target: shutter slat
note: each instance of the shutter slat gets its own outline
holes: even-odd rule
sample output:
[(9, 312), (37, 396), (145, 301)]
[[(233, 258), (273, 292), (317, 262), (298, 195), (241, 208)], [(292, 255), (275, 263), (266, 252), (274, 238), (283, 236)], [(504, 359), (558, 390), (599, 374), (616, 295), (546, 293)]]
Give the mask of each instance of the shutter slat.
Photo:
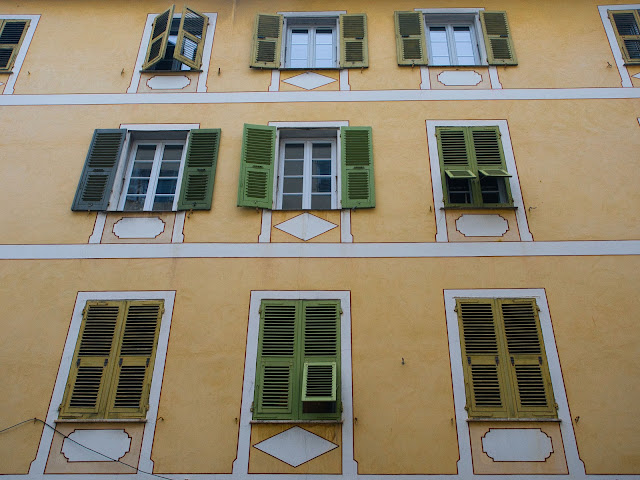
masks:
[(478, 129), (476, 128), (471, 130), (472, 140), (474, 148), (475, 156), (478, 167), (485, 166), (500, 166), (504, 164), (499, 133), (497, 129)]
[(221, 129), (195, 129), (190, 131), (180, 194), (178, 205), (178, 210), (207, 210), (211, 209), (221, 132)]
[(244, 124), (244, 129), (238, 192), (238, 206), (243, 206), (267, 208), (272, 208), (273, 188), (273, 181), (275, 157), (276, 127)]
[(255, 23), (252, 48), (252, 54), (250, 66), (260, 68), (276, 69), (280, 67), (281, 43), (283, 18), (282, 15), (278, 15), (258, 14)]
[(506, 14), (504, 11), (480, 11), (480, 18), (483, 30), (489, 65), (516, 65), (517, 63), (515, 52)]
[(341, 127), (341, 158), (342, 180), (342, 208), (375, 208), (375, 192), (373, 162), (372, 131), (371, 127)]
[(620, 11), (609, 11), (609, 17), (613, 25), (617, 40), (626, 64), (640, 64), (640, 12), (636, 10), (622, 10)]
[(261, 406), (261, 410), (266, 411), (282, 411), (289, 412), (291, 408), (291, 383), (292, 369), (291, 365), (265, 365), (262, 378), (264, 384), (262, 388)]
[(540, 355), (542, 351), (537, 322), (535, 307), (534, 303), (502, 303), (501, 307), (502, 311), (509, 354), (527, 354)]
[(28, 20), (0, 20), (0, 72), (10, 72), (12, 68), (23, 40), (26, 34), (30, 21)]
[(204, 41), (209, 20), (207, 16), (200, 13), (184, 5), (176, 43), (176, 48), (174, 54), (174, 58), (193, 69), (200, 69), (203, 55)]
[(264, 310), (263, 317), (262, 344), (261, 356), (278, 356), (293, 357), (294, 353), (295, 331), (295, 326), (297, 313), (295, 305), (278, 305), (266, 304), (262, 306)]
[(173, 4), (168, 10), (156, 16), (153, 22), (151, 35), (145, 59), (145, 61), (142, 66), (142, 70), (147, 70), (154, 66), (164, 58), (166, 52), (175, 6)]
[(103, 377), (104, 367), (100, 366), (80, 366), (76, 375), (73, 389), (69, 403), (70, 408), (92, 409), (96, 408)]
[(368, 67), (368, 49), (367, 26), (366, 14), (340, 14), (340, 46), (341, 50), (340, 57), (340, 68), (364, 68)]
[(304, 367), (302, 391), (302, 401), (328, 402), (332, 402), (336, 401), (336, 362), (305, 362)]
[(140, 409), (140, 404), (142, 399), (147, 367), (143, 365), (123, 365), (120, 369), (114, 405), (115, 408), (121, 408)]

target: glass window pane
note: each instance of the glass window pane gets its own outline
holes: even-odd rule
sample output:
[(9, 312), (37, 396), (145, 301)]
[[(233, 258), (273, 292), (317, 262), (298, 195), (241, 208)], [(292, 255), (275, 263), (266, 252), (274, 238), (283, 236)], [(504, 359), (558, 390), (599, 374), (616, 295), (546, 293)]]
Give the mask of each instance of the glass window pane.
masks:
[(124, 207), (124, 211), (142, 211), (144, 206), (145, 201), (145, 197), (133, 196), (127, 196)]
[(331, 175), (331, 168), (332, 164), (331, 160), (314, 160), (312, 163), (312, 175)]
[(308, 49), (307, 45), (292, 45), (291, 50), (291, 59), (294, 60), (300, 61), (301, 60), (306, 60), (308, 55)]
[(283, 193), (303, 193), (303, 179), (299, 177), (293, 177), (289, 178), (283, 178)]
[(284, 158), (288, 160), (289, 159), (296, 159), (300, 160), (304, 158), (304, 144), (300, 143), (287, 143), (285, 146), (285, 154)]
[(179, 173), (180, 162), (172, 161), (164, 161), (161, 165), (159, 176), (162, 177), (177, 177)]
[(304, 163), (302, 160), (298, 161), (299, 160), (289, 160), (285, 161), (284, 168), (284, 176), (303, 176)]
[(331, 159), (331, 143), (314, 143), (312, 146), (312, 159)]
[(302, 209), (302, 195), (283, 195), (282, 204), (282, 208), (286, 210), (298, 210)]
[(181, 160), (182, 155), (183, 147), (182, 145), (166, 145), (163, 154), (163, 161), (177, 160), (177, 161)]
[(156, 194), (174, 194), (176, 189), (177, 179), (159, 179), (156, 190)]
[(135, 161), (132, 170), (131, 177), (138, 177), (149, 178), (152, 170), (153, 162), (149, 161)]
[(471, 196), (470, 182), (466, 179), (455, 179), (447, 178), (447, 182), (449, 197), (449, 202), (459, 204), (467, 204), (472, 203)]
[(153, 160), (155, 155), (156, 147), (155, 145), (139, 145), (136, 152), (135, 160)]
[(432, 46), (432, 55), (438, 57), (444, 57), (449, 58), (449, 52), (447, 43), (432, 43), (431, 48)]
[(131, 178), (128, 189), (127, 194), (146, 194), (149, 182), (149, 179), (139, 179)]
[(173, 195), (164, 195), (160, 196), (155, 196), (152, 210), (157, 211), (171, 211), (173, 207), (174, 197)]
[(322, 193), (331, 192), (331, 177), (313, 177), (312, 180), (312, 193), (318, 192)]
[(312, 195), (311, 202), (311, 208), (320, 210), (322, 209), (326, 210), (327, 209), (331, 209), (331, 195)]

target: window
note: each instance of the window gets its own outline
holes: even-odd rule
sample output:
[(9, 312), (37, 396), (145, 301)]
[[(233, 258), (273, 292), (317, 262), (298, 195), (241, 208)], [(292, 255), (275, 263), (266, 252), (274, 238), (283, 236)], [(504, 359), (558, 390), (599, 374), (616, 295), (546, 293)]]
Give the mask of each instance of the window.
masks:
[(341, 420), (340, 361), (340, 318), (342, 313), (339, 300), (262, 300), (260, 310), (260, 323), (253, 418), (257, 420), (308, 420), (312, 419)]
[(624, 60), (625, 64), (640, 64), (640, 10), (609, 10), (608, 14), (614, 28), (614, 32)]
[(125, 301), (88, 301), (83, 312), (83, 317), (64, 396), (60, 408), (59, 418), (142, 418), (146, 416), (150, 386), (155, 360), (155, 354), (164, 306), (163, 301), (152, 301), (129, 300)]
[(375, 206), (371, 127), (339, 127), (322, 126), (307, 129), (301, 122), (287, 127), (252, 125), (246, 124), (244, 130), (240, 178), (238, 194), (238, 205), (271, 209), (294, 210), (356, 208), (370, 208)]
[[(442, 13), (440, 9), (437, 13), (417, 11), (411, 12), (395, 12), (396, 40), (398, 65), (479, 65), (483, 64), (496, 65), (516, 65), (517, 61), (507, 19), (506, 12), (474, 11), (467, 13)], [(486, 48), (486, 62), (484, 58), (484, 52), (479, 46)]]
[(131, 211), (167, 211), (201, 209), (210, 209), (220, 138), (220, 129), (200, 129), (168, 131), (142, 131), (121, 129), (107, 130), (95, 130), (71, 210), (80, 211), (103, 211), (108, 210)]
[[(282, 68), (359, 68), (368, 67), (367, 33), (366, 14), (345, 14), (325, 15), (309, 13), (309, 16), (295, 15), (280, 15), (258, 14), (256, 18), (250, 67), (275, 69)], [(284, 31), (284, 49), (282, 37)]]
[(205, 36), (209, 21), (208, 17), (186, 6), (184, 7), (181, 15), (174, 17), (175, 4), (171, 8), (156, 17), (152, 26), (152, 30), (142, 70), (162, 71), (199, 70), (202, 65), (202, 60)]
[(445, 206), (471, 207), (506, 206), (513, 205), (510, 186), (507, 180), (512, 175), (507, 171), (499, 127), (443, 127), (436, 127), (436, 134)]
[(518, 418), (556, 417), (557, 413), (538, 315), (539, 309), (534, 298), (503, 298), (457, 298), (456, 309), (459, 324), (466, 397), (466, 407), (469, 417)]
[(30, 20), (15, 19), (0, 19), (0, 73), (5, 72), (11, 72), (13, 66), (30, 23)]

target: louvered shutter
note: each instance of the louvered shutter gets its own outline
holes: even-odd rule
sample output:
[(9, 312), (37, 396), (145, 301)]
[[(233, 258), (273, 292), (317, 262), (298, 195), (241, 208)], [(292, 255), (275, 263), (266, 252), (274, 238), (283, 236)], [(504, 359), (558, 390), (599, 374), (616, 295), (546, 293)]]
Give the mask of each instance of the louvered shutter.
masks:
[(608, 13), (614, 29), (618, 43), (626, 64), (640, 64), (640, 11), (636, 10), (610, 10)]
[(341, 127), (341, 156), (342, 208), (375, 208), (375, 196), (372, 139), (372, 127)]
[(253, 39), (250, 67), (276, 69), (280, 67), (281, 48), (283, 17), (280, 15), (258, 14), (256, 18)]
[(27, 20), (0, 20), (0, 72), (10, 72), (14, 63), (20, 47), (31, 21)]
[(472, 127), (470, 130), (476, 164), (479, 172), (481, 176), (500, 177), (509, 177), (511, 176), (507, 171), (498, 127)]
[(471, 160), (470, 143), (468, 139), (467, 127), (437, 127), (436, 134), (441, 172), (442, 183), (445, 205), (451, 205), (456, 203), (451, 201), (451, 196), (449, 190), (449, 179), (475, 180), (477, 176)]
[(456, 310), (458, 314), (462, 351), (462, 359), (465, 381), (465, 388), (467, 401), (466, 408), (470, 417), (507, 417), (508, 413), (506, 381), (504, 360), (501, 356), (501, 347), (496, 329), (492, 300), (466, 299), (457, 301)]
[(481, 11), (480, 16), (488, 58), (489, 65), (517, 65), (517, 60), (507, 18), (506, 12), (502, 11)]
[(73, 211), (102, 211), (107, 209), (117, 167), (122, 151), (126, 130), (122, 129), (97, 129), (94, 133), (72, 206)]
[(368, 45), (367, 22), (365, 14), (340, 14), (340, 68), (363, 68), (368, 67)]
[(148, 408), (148, 399), (154, 365), (157, 342), (161, 318), (163, 313), (163, 302), (155, 301), (131, 301), (127, 303), (120, 344), (116, 356), (115, 372), (109, 397), (106, 413), (106, 418), (125, 418), (144, 417)]
[(428, 65), (428, 60), (425, 33), (425, 25), (422, 12), (408, 12), (396, 11), (394, 15), (395, 21), (397, 56), (398, 65)]
[[(303, 306), (304, 311), (303, 320), (303, 366), (302, 401), (317, 402), (337, 402), (339, 397), (340, 347), (340, 303), (335, 301), (304, 301)], [(336, 407), (336, 414), (340, 413)]]
[(244, 128), (238, 194), (238, 206), (258, 207), (272, 209), (274, 167), (275, 159), (276, 127), (244, 124)]
[(545, 351), (538, 316), (538, 309), (534, 299), (503, 299), (498, 302), (500, 306), (503, 321), (508, 357), (508, 366), (515, 403), (516, 417), (522, 418), (543, 417), (556, 417), (556, 410)]
[(214, 183), (221, 131), (220, 129), (193, 129), (190, 133), (178, 205), (178, 210), (207, 210), (211, 208)]
[(151, 35), (145, 59), (145, 61), (142, 66), (142, 70), (147, 70), (155, 65), (164, 58), (166, 51), (171, 28), (171, 24), (173, 17), (175, 6), (174, 4), (168, 10), (156, 16), (153, 22)]
[(298, 406), (295, 401), (297, 396), (295, 388), (299, 381), (299, 372), (296, 363), (296, 340), (298, 336), (300, 309), (300, 303), (295, 301), (263, 301), (261, 307), (261, 318), (259, 336), (254, 407), (254, 419), (286, 419), (293, 418), (298, 412)]
[(209, 21), (208, 17), (184, 5), (182, 13), (174, 54), (175, 59), (196, 70), (201, 69), (205, 35)]
[(60, 409), (60, 418), (103, 418), (105, 405), (107, 398), (113, 369), (117, 339), (120, 331), (124, 309), (121, 302), (87, 302), (83, 315), (83, 319), (78, 341), (73, 359), (63, 400)]

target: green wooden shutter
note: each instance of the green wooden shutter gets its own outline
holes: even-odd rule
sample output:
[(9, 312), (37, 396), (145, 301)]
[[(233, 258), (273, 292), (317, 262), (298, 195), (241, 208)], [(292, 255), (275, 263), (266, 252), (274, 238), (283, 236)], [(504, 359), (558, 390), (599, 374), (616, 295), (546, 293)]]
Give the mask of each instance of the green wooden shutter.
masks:
[(372, 127), (341, 127), (341, 146), (342, 208), (375, 208), (375, 196), (372, 141)]
[(124, 129), (96, 129), (93, 136), (71, 209), (75, 211), (102, 211), (107, 209), (119, 159), (121, 155), (126, 132)]
[(87, 302), (83, 315), (83, 319), (67, 383), (66, 389), (60, 409), (60, 418), (104, 418), (104, 410), (112, 376), (117, 340), (121, 327), (124, 310), (122, 302)]
[[(476, 195), (476, 204), (481, 205), (511, 205), (513, 202), (511, 195), (510, 187), (507, 177), (511, 177), (507, 170), (502, 144), (500, 132), (497, 126), (489, 127), (468, 127), (472, 149), (472, 155), (479, 178), (480, 182), (475, 182), (476, 190), (473, 195)], [(488, 203), (483, 200), (484, 183), (481, 179), (495, 177), (497, 182), (502, 184), (505, 194), (505, 202), (497, 204)]]
[(207, 16), (200, 13), (184, 5), (182, 13), (174, 54), (174, 58), (193, 69), (197, 70), (201, 68), (204, 45), (204, 41), (209, 20)]
[(500, 353), (501, 348), (496, 330), (495, 319), (492, 300), (471, 299), (457, 300), (456, 310), (458, 314), (462, 351), (462, 359), (465, 381), (465, 388), (467, 401), (466, 408), (470, 417), (507, 417), (508, 413), (506, 381), (504, 359)]
[(178, 210), (207, 210), (211, 208), (213, 191), (219, 148), (221, 129), (193, 129), (190, 133), (178, 205)]
[(557, 417), (551, 382), (538, 315), (538, 308), (534, 299), (503, 299), (498, 302), (501, 310), (508, 354), (508, 364), (515, 406), (515, 416), (521, 418), (546, 417)]
[(168, 42), (175, 6), (173, 4), (168, 10), (158, 15), (154, 20), (152, 27), (152, 31), (145, 59), (145, 61), (142, 66), (143, 71), (152, 67), (165, 57)]
[(640, 11), (636, 10), (609, 10), (608, 14), (614, 29), (618, 43), (626, 64), (640, 64)]
[(273, 205), (273, 183), (275, 159), (276, 127), (244, 124), (238, 196), (238, 206), (258, 207), (271, 209)]
[(261, 305), (261, 315), (259, 337), (254, 407), (253, 419), (292, 419), (299, 415), (298, 387), (300, 374), (296, 359), (296, 347), (298, 334), (300, 313), (299, 302), (293, 301), (274, 301), (264, 300)]
[(428, 60), (425, 33), (425, 24), (422, 12), (410, 12), (396, 11), (394, 14), (395, 22), (397, 57), (398, 65), (428, 65)]
[(340, 68), (363, 68), (368, 67), (368, 47), (367, 20), (365, 14), (340, 14)]
[(105, 417), (110, 418), (127, 418), (144, 417), (148, 409), (148, 399), (154, 365), (157, 342), (161, 318), (163, 313), (163, 301), (131, 301), (127, 302), (124, 325), (120, 344), (116, 356), (117, 361)]
[(0, 72), (10, 72), (14, 63), (22, 42), (23, 41), (31, 20), (0, 20)]
[(256, 18), (253, 39), (250, 67), (276, 69), (280, 67), (282, 32), (283, 19), (282, 15), (257, 14)]
[[(441, 178), (445, 205), (449, 206), (454, 205), (470, 206), (473, 202), (473, 188), (472, 183), (477, 177), (475, 169), (472, 164), (471, 153), (471, 146), (467, 135), (468, 127), (436, 127), (436, 134), (441, 172)], [(466, 203), (452, 202), (449, 189), (450, 181), (455, 181), (458, 180), (467, 180), (471, 196), (470, 201)]]
[(502, 11), (481, 11), (480, 16), (488, 58), (489, 65), (517, 65), (517, 60), (507, 18), (506, 12)]

